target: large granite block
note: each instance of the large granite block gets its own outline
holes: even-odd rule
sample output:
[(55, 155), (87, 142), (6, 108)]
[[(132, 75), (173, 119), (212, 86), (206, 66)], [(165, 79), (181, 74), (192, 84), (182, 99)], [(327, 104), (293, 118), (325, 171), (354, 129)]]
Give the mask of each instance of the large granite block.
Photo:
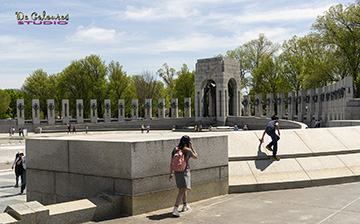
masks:
[(79, 200), (75, 201), (62, 203), (51, 205), (46, 206), (46, 208), (48, 208), (50, 212), (50, 218), (49, 223), (67, 224), (74, 223), (82, 223), (90, 221), (93, 217), (95, 213), (96, 207), (96, 205), (90, 201), (86, 199), (82, 199), (84, 200)]
[(69, 169), (71, 173), (85, 174), (92, 175), (117, 178), (121, 177), (131, 179), (131, 144), (126, 142), (118, 142), (96, 141), (75, 141), (71, 140), (73, 141), (69, 141)]
[(55, 173), (51, 171), (46, 171), (30, 169), (27, 169), (27, 189), (28, 191), (32, 191), (44, 193), (53, 194), (55, 193)]
[(89, 176), (85, 176), (84, 193), (86, 194), (87, 198), (96, 196), (100, 193), (98, 192), (109, 191), (114, 191), (114, 185), (115, 179), (106, 177)]
[(85, 191), (86, 187), (85, 182), (85, 177), (84, 175), (69, 173), (56, 173), (55, 178), (56, 176), (56, 186), (55, 184), (56, 191), (56, 195), (58, 196), (62, 196), (74, 198), (85, 198), (86, 196)]
[(26, 139), (26, 149), (31, 148), (31, 153), (27, 153), (27, 168), (32, 169), (59, 171), (68, 172), (69, 170), (68, 162), (69, 160), (68, 145), (68, 141), (60, 140), (51, 140), (43, 139), (40, 141), (36, 139)]

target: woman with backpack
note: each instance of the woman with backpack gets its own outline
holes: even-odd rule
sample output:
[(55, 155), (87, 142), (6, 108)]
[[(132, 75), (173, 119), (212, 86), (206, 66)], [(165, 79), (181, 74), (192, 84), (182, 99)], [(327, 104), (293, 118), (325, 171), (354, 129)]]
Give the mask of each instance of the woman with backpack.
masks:
[(169, 180), (172, 181), (173, 175), (174, 170), (176, 183), (179, 190), (176, 200), (174, 208), (172, 214), (178, 217), (180, 216), (178, 208), (182, 199), (183, 203), (182, 212), (186, 211), (190, 209), (190, 207), (187, 203), (187, 189), (191, 189), (191, 185), (190, 181), (191, 179), (190, 174), (189, 159), (192, 158), (197, 159), (198, 157), (196, 152), (193, 147), (190, 137), (184, 134), (180, 140), (179, 144), (172, 152), (172, 157), (170, 165), (170, 171)]

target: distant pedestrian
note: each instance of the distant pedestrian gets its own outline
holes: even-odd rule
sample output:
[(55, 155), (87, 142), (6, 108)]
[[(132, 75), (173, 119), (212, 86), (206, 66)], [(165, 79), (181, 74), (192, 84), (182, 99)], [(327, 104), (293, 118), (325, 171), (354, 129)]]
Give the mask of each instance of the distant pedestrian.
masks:
[[(271, 159), (276, 161), (280, 160), (277, 156), (277, 143), (280, 138), (279, 123), (279, 118), (274, 115), (272, 118), (272, 120), (268, 123), (262, 136), (262, 138), (258, 139), (262, 142), (263, 142), (265, 134), (265, 133), (269, 135), (270, 136), (272, 140), (266, 147), (268, 150), (273, 152), (273, 157), (272, 155)], [(278, 131), (278, 135), (277, 136), (275, 132), (276, 130)], [(273, 147), (273, 148), (270, 147), (274, 146)]]
[(199, 131), (202, 132), (202, 124), (200, 124), (199, 127)]
[(86, 135), (88, 132), (88, 125), (86, 125), (85, 129)]
[(22, 128), (19, 128), (18, 132), (20, 137), (22, 134)]
[(245, 131), (249, 129), (248, 128), (246, 124), (243, 126), (243, 130)]
[(17, 161), (19, 160), (19, 156), (20, 152), (18, 152), (15, 157), (15, 159), (12, 165), (12, 169), (14, 169), (16, 178), (16, 183), (14, 187), (19, 187), (19, 185), (18, 185), (20, 173), (22, 173), (22, 166), (17, 165)]
[(68, 124), (67, 129), (68, 127), (68, 132), (66, 133), (70, 134), (71, 132), (71, 124)]
[(74, 124), (73, 129), (73, 133), (76, 134), (76, 126)]
[(234, 131), (238, 131), (238, 126), (236, 125), (234, 125)]
[(141, 133), (143, 133), (145, 129), (145, 127), (143, 123), (141, 126)]
[(16, 134), (15, 133), (15, 127), (12, 127), (12, 135)]
[(146, 128), (148, 134), (150, 130), (150, 125), (147, 125)]
[(13, 135), (12, 134), (12, 129), (13, 128), (9, 127), (9, 136)]
[[(180, 188), (176, 199), (174, 208), (172, 214), (178, 217), (180, 216), (178, 207), (182, 201), (183, 202), (182, 213), (190, 209), (190, 207), (187, 203), (187, 190), (191, 188), (191, 184), (190, 180), (191, 180), (190, 172), (189, 159), (192, 158), (197, 159), (198, 157), (196, 152), (191, 141), (190, 137), (184, 134), (180, 140), (179, 145), (173, 149), (172, 153), (172, 157), (170, 165), (170, 170), (169, 181), (172, 181), (173, 177), (173, 171), (175, 171), (175, 177), (177, 188)], [(180, 158), (178, 161), (185, 161), (185, 167), (183, 171), (176, 172), (177, 166), (175, 157)]]
[(20, 194), (24, 194), (23, 193), (26, 187), (26, 156), (22, 153), (24, 152), (19, 152), (19, 157), (16, 163), (17, 165), (21, 166), (22, 170), (21, 174), (20, 172), (21, 180), (21, 189)]

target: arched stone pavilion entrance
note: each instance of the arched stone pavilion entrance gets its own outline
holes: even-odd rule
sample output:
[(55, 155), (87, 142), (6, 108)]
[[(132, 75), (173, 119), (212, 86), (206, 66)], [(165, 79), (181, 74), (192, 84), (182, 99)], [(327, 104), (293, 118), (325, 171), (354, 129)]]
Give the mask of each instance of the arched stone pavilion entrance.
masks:
[(235, 60), (230, 58), (216, 57), (217, 58), (201, 59), (197, 60), (196, 66), (195, 83), (195, 117), (196, 122), (202, 122), (206, 121), (220, 125), (225, 125), (227, 116), (240, 116), (241, 110), (241, 101), (240, 99), (241, 95), (240, 64)]

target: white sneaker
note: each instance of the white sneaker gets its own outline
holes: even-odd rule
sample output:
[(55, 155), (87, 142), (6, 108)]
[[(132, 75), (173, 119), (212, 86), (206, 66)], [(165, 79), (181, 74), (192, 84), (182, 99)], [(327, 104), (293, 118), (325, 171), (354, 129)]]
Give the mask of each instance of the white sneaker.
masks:
[(182, 212), (184, 212), (190, 209), (190, 206), (188, 204), (184, 204), (186, 205), (183, 205)]
[(172, 213), (173, 215), (174, 216), (179, 217), (180, 215), (178, 209), (179, 208), (175, 206)]

